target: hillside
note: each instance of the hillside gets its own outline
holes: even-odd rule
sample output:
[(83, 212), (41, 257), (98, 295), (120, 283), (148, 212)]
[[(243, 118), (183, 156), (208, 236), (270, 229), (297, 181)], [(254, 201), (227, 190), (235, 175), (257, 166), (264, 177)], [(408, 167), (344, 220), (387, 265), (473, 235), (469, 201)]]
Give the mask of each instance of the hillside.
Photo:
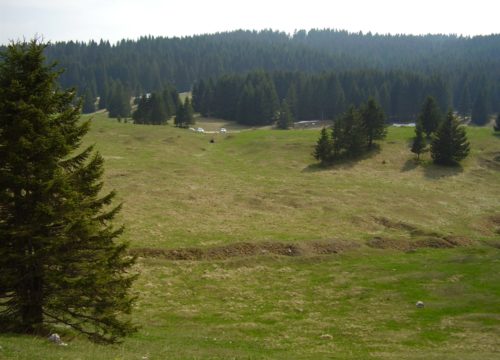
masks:
[[(142, 329), (120, 345), (97, 346), (61, 327), (58, 331), (69, 346), (56, 346), (39, 337), (0, 334), (0, 358), (11, 359), (70, 359), (319, 359), (342, 358), (371, 359), (496, 359), (499, 353), (500, 241), (500, 138), (487, 128), (468, 128), (473, 153), (460, 168), (439, 168), (427, 163), (416, 167), (407, 146), (414, 129), (391, 127), (380, 151), (355, 162), (348, 162), (320, 169), (310, 155), (320, 130), (281, 130), (229, 128), (229, 134), (200, 134), (167, 126), (136, 125), (108, 120), (104, 114), (96, 114), (86, 144), (94, 143), (106, 160), (105, 187), (116, 189), (124, 205), (119, 221), (127, 225), (124, 239), (130, 241), (133, 251), (140, 256), (135, 270), (141, 275), (133, 290), (138, 296), (133, 318)], [(212, 120), (208, 126), (202, 121), (196, 125), (214, 129), (224, 124)], [(418, 299), (425, 303), (423, 310), (415, 307)]]
[[(497, 112), (500, 101), (500, 62), (500, 35), (461, 37), (453, 35), (427, 35), (423, 36), (350, 33), (346, 31), (325, 29), (321, 30), (299, 31), (294, 34), (272, 31), (238, 31), (177, 38), (155, 37), (142, 37), (136, 40), (123, 40), (113, 45), (106, 41), (83, 43), (74, 41), (53, 44), (47, 48), (48, 60), (56, 60), (65, 71), (59, 79), (63, 87), (77, 87), (81, 93), (94, 97), (106, 97), (116, 83), (122, 84), (133, 95), (160, 90), (172, 83), (179, 91), (189, 91), (195, 82), (209, 78), (218, 79), (225, 75), (244, 74), (256, 70), (271, 72), (296, 72), (306, 74), (319, 74), (325, 72), (332, 72), (349, 78), (353, 72), (362, 74), (356, 80), (343, 85), (347, 103), (358, 103), (359, 92), (370, 91), (367, 95), (377, 97), (387, 91), (384, 77), (393, 78), (397, 75), (404, 75), (391, 95), (393, 103), (411, 101), (405, 93), (412, 94), (413, 88), (420, 85), (411, 78), (425, 77), (427, 81), (434, 84), (438, 97), (443, 97), (443, 111), (450, 107), (469, 113), (474, 106), (482, 107), (485, 112)], [(381, 74), (374, 91), (373, 84), (365, 85), (364, 78), (375, 72)], [(484, 99), (484, 104), (477, 99)]]
[(493, 136), (491, 129), (470, 127), (468, 131), (473, 153), (463, 164), (463, 168), (442, 168), (429, 164), (415, 167), (407, 143), (413, 135), (413, 128), (391, 128), (380, 152), (357, 162), (341, 164), (328, 169), (319, 169), (311, 155), (320, 131), (308, 130), (287, 131), (255, 130), (226, 134), (201, 135), (169, 126), (159, 127), (117, 123), (99, 114), (94, 117), (92, 130), (85, 141), (96, 144), (106, 159), (106, 186), (116, 189), (124, 202), (123, 221), (127, 226), (126, 238), (132, 241), (135, 247), (169, 248), (216, 245), (245, 241), (283, 241), (292, 242), (338, 238), (364, 242), (376, 235), (407, 237), (408, 231), (384, 226), (382, 218), (394, 223), (401, 222), (425, 231), (488, 240), (496, 235), (488, 219), (499, 213), (500, 179), (498, 157), (498, 137)]

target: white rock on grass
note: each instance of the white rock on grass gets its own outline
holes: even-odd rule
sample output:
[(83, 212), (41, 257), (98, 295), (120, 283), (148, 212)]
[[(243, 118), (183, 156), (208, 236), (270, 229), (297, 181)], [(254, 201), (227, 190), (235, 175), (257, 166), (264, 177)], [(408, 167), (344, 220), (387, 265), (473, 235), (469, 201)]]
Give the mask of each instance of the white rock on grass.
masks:
[(58, 345), (63, 346), (67, 346), (67, 344), (63, 342), (62, 341), (60, 337), (57, 333), (54, 333), (49, 336), (48, 340)]
[(417, 301), (416, 303), (416, 307), (419, 308), (424, 308), (424, 302), (422, 301)]
[(324, 334), (320, 336), (321, 339), (326, 340), (332, 340), (333, 338), (333, 336), (329, 334)]

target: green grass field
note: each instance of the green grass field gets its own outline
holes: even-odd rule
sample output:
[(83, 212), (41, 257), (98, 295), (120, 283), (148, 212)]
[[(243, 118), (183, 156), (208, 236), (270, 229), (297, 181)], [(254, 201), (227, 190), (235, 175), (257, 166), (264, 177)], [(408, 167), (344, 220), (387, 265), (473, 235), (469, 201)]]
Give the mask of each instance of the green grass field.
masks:
[[(395, 359), (499, 359), (500, 351), (500, 138), (487, 128), (468, 128), (472, 152), (459, 169), (432, 166), (426, 153), (423, 164), (416, 164), (407, 146), (414, 129), (391, 127), (379, 150), (355, 162), (346, 162), (327, 168), (318, 167), (311, 155), (320, 131), (229, 128), (230, 134), (200, 134), (167, 126), (143, 126), (117, 122), (97, 114), (85, 144), (95, 144), (106, 160), (105, 189), (116, 189), (125, 206), (118, 221), (126, 225), (125, 239), (140, 256), (137, 266), (140, 277), (133, 290), (139, 296), (133, 316), (141, 331), (117, 346), (96, 346), (64, 329), (59, 329), (69, 346), (60, 348), (41, 338), (0, 334), (0, 359)], [(205, 252), (201, 260), (167, 260), (162, 252), (187, 248)], [(226, 123), (201, 119), (196, 126), (214, 130)], [(279, 255), (274, 249), (294, 249), (290, 254)], [(415, 307), (417, 299), (426, 302), (423, 310)]]

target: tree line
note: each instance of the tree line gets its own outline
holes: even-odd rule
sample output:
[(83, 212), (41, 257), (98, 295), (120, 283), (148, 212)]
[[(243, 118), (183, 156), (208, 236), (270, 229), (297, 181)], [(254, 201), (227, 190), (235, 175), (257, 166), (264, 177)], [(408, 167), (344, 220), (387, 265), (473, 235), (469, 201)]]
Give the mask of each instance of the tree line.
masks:
[[(436, 75), (419, 75), (411, 72), (397, 71), (361, 70), (342, 72), (329, 72), (318, 74), (308, 74), (300, 72), (271, 72), (257, 71), (244, 75), (227, 75), (217, 79), (199, 80), (193, 87), (193, 108), (204, 116), (212, 116), (234, 121), (248, 125), (266, 125), (272, 123), (274, 114), (279, 108), (281, 102), (285, 99), (294, 118), (298, 120), (325, 119), (333, 119), (347, 110), (350, 105), (360, 106), (365, 99), (372, 97), (380, 104), (389, 121), (415, 121), (420, 110), (419, 106), (428, 94), (434, 97), (442, 109), (452, 108), (454, 103), (450, 84), (444, 79)], [(484, 125), (492, 108), (487, 106), (487, 98), (480, 95), (472, 101), (470, 96), (455, 99), (457, 110), (463, 117), (471, 118), (475, 124)]]
[[(339, 30), (324, 30), (298, 31), (292, 34), (274, 31), (240, 31), (176, 38), (154, 37), (142, 37), (137, 40), (123, 40), (111, 45), (108, 41), (72, 42), (60, 42), (47, 47), (46, 52), (49, 59), (58, 59), (61, 67), (66, 69), (59, 80), (64, 88), (76, 86), (80, 94), (89, 99), (105, 99), (116, 83), (121, 84), (129, 95), (133, 96), (160, 91), (171, 83), (179, 91), (189, 91), (198, 80), (212, 78), (216, 81), (227, 74), (243, 74), (259, 69), (269, 72), (298, 72), (306, 74), (318, 74), (327, 71), (343, 74), (375, 71), (379, 73), (400, 72), (410, 74), (400, 83), (391, 95), (391, 110), (383, 103), (384, 91), (383, 81), (377, 84), (381, 103), (389, 117), (404, 113), (406, 92), (411, 94), (418, 81), (414, 81), (410, 76), (435, 78), (436, 86), (446, 88), (440, 93), (425, 92), (433, 95), (444, 108), (448, 108), (440, 98), (445, 97), (450, 106), (465, 115), (475, 112), (477, 119), (500, 110), (500, 35), (466, 37), (451, 35), (383, 35), (367, 33), (351, 33)], [(368, 94), (359, 94), (357, 103), (347, 96), (349, 103), (360, 104)], [(361, 84), (353, 85), (352, 93), (365, 91)], [(418, 111), (414, 110), (409, 112), (415, 115)]]

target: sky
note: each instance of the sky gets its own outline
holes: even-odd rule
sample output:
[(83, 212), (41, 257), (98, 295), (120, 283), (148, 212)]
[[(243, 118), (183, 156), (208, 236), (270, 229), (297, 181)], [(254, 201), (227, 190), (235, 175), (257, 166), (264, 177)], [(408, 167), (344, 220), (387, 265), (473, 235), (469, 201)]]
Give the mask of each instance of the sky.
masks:
[(329, 28), (387, 34), (425, 34), (430, 33), (473, 35), (500, 33), (500, 0), (357, 0), (297, 0), (276, 1), (272, 0), (184, 0), (0, 0), (0, 44), (5, 44), (12, 40), (30, 39), (37, 36), (51, 42), (74, 40), (84, 41), (104, 39), (114, 42), (123, 39), (134, 39), (146, 35), (173, 37), (245, 29), (255, 30), (270, 29), (292, 33), (298, 29)]

